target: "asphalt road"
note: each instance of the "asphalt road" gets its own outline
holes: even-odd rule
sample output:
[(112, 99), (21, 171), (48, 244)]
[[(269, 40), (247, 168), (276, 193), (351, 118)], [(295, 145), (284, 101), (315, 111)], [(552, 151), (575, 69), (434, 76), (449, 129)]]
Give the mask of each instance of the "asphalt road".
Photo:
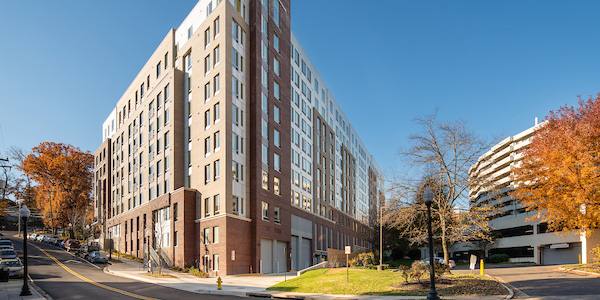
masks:
[[(104, 265), (93, 265), (68, 253), (60, 248), (39, 242), (28, 242), (29, 272), (35, 284), (56, 300), (63, 299), (142, 299), (146, 300), (163, 299), (204, 299), (208, 300), (237, 299), (243, 299), (240, 297), (197, 294), (152, 284), (112, 275), (103, 272)], [(22, 252), (22, 240), (11, 238), (18, 251)]]
[(525, 295), (517, 295), (517, 298), (535, 297), (545, 299), (600, 299), (600, 279), (566, 272), (560, 271), (556, 265), (545, 266), (531, 265), (490, 265), (486, 266), (485, 273), (500, 279), (521, 290)]

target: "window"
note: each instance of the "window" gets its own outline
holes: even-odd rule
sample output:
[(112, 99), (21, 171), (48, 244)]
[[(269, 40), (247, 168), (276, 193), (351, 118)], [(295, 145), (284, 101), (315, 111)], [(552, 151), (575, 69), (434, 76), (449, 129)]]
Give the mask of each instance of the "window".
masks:
[[(174, 242), (173, 240), (174, 246), (178, 246), (178, 233), (176, 230), (174, 233)], [(138, 241), (139, 243), (139, 240)], [(139, 246), (138, 247), (139, 249)]]
[(167, 156), (165, 156), (164, 161), (164, 171), (166, 174), (169, 170), (169, 157)]
[(216, 18), (214, 21), (213, 25), (214, 31), (214, 37), (218, 36), (220, 32), (220, 22), (219, 18)]
[(274, 177), (274, 194), (276, 195), (280, 195), (280, 181), (278, 177)]
[(262, 145), (262, 163), (268, 165), (268, 147), (266, 145)]
[(219, 271), (219, 254), (213, 254), (213, 271)]
[(210, 214), (210, 197), (209, 199), (208, 197), (204, 199), (204, 206), (205, 216), (209, 216)]
[(263, 112), (267, 113), (268, 115), (268, 97), (263, 92), (262, 94), (262, 100), (261, 104)]
[(218, 45), (213, 51), (213, 61), (215, 66), (219, 63), (220, 59), (220, 48)]
[(237, 215), (238, 215), (239, 212), (240, 198), (234, 195), (232, 197), (232, 212)]
[(274, 95), (276, 99), (280, 100), (280, 87), (278, 83), (274, 81)]
[(268, 121), (264, 119), (262, 119), (262, 136), (266, 139), (268, 140)]
[(210, 121), (211, 116), (210, 113), (210, 109), (206, 110), (204, 115), (205, 123), (204, 121), (205, 125), (205, 129), (207, 129), (211, 124), (211, 119)]
[(299, 54), (297, 50), (295, 48), (294, 50), (294, 61), (295, 61), (298, 66), (299, 64)]
[(278, 59), (276, 58), (274, 58), (274, 71), (276, 75), (280, 76), (280, 63)]
[(170, 88), (169, 90), (169, 85), (167, 84), (164, 89), (164, 99), (165, 103), (168, 101), (169, 97), (170, 93), (169, 95)]
[(264, 87), (268, 89), (268, 74), (266, 69), (262, 68), (262, 83)]
[(210, 55), (208, 55), (205, 57), (204, 64), (205, 68), (204, 69), (205, 73), (208, 73), (210, 71), (211, 65)]
[(209, 244), (210, 242), (209, 240), (210, 228), (204, 228), (204, 244)]
[(270, 220), (269, 219), (268, 203), (267, 203), (263, 201), (262, 204), (262, 219), (266, 221)]
[(273, 20), (278, 27), (279, 25), (279, 13), (280, 15), (279, 8), (279, 2), (278, 0), (274, 0), (273, 3)]
[(214, 78), (213, 82), (214, 86), (213, 88), (214, 90), (215, 96), (220, 90), (220, 77), (218, 73)]
[(276, 121), (279, 125), (281, 123), (280, 116), (280, 111), (278, 107), (276, 106), (274, 106), (274, 117), (275, 123)]
[(239, 86), (239, 82), (237, 78), (234, 76), (232, 76), (232, 91), (234, 98), (239, 98), (240, 96)]
[[(278, 207), (274, 207), (274, 223), (279, 224), (280, 224), (280, 208)], [(276, 0), (275, 0), (276, 2), (278, 1)]]
[(177, 221), (178, 219), (178, 203), (174, 203), (173, 208), (173, 217), (174, 221)]
[(214, 106), (213, 112), (214, 114), (214, 119), (215, 125), (220, 119), (220, 103), (216, 103)]
[(275, 34), (273, 36), (273, 43), (274, 49), (278, 52), (280, 52), (280, 41), (279, 37)]
[(241, 175), (240, 168), (241, 165), (235, 161), (232, 161), (232, 166), (233, 180), (237, 182), (239, 182), (241, 178), (240, 179)]
[(268, 48), (266, 44), (266, 43), (263, 42), (262, 45), (261, 56), (264, 62), (267, 63), (268, 63)]
[(205, 47), (207, 47), (210, 43), (210, 37), (211, 39), (210, 32), (210, 28), (208, 29), (206, 29), (204, 35), (204, 39)]
[(217, 152), (220, 148), (220, 131), (218, 131), (214, 133), (214, 152)]
[(169, 109), (166, 109), (164, 115), (164, 124), (165, 126), (168, 125), (170, 118)]
[(164, 146), (165, 150), (169, 148), (169, 137), (170, 135), (168, 131), (164, 134)]
[(242, 31), (240, 25), (235, 22), (236, 21), (232, 21), (232, 37), (236, 42), (240, 42), (242, 41), (241, 37), (241, 33)]
[(159, 62), (156, 67), (156, 76), (157, 78), (160, 77), (162, 69), (161, 66), (161, 62)]
[(206, 137), (208, 138), (205, 138), (205, 145), (204, 143), (205, 151), (205, 157), (208, 157), (210, 154), (210, 148), (211, 144), (210, 141), (210, 137)]
[(193, 29), (191, 25), (190, 28), (188, 30), (188, 39), (191, 38), (193, 34)]
[(214, 181), (218, 180), (220, 177), (220, 160), (216, 160), (214, 163)]
[(268, 176), (269, 178), (268, 172), (263, 170), (262, 173), (262, 185), (263, 189), (268, 190)]
[[(216, 214), (220, 212), (220, 195), (215, 195), (213, 198), (214, 209), (214, 213)], [(218, 231), (216, 234), (217, 238), (213, 238), (214, 243), (217, 243), (218, 241)], [(216, 227), (217, 229), (219, 228), (217, 227)]]
[(240, 55), (239, 54), (235, 48), (232, 48), (232, 67), (236, 69), (237, 70), (239, 70), (239, 59)]
[(211, 167), (209, 163), (208, 165), (205, 165), (205, 184), (211, 183), (210, 182), (210, 171)]
[(263, 35), (267, 36), (268, 34), (268, 22), (267, 20), (263, 15), (262, 20), (262, 26), (261, 28)]
[(186, 69), (191, 69), (192, 65), (191, 54), (189, 54), (184, 57), (184, 63), (186, 67)]
[(274, 169), (278, 171), (281, 171), (280, 164), (280, 158), (279, 154), (275, 153), (274, 154)]
[(273, 138), (274, 142), (274, 145), (278, 147), (281, 147), (280, 138), (280, 132), (276, 129), (274, 129), (274, 134)]

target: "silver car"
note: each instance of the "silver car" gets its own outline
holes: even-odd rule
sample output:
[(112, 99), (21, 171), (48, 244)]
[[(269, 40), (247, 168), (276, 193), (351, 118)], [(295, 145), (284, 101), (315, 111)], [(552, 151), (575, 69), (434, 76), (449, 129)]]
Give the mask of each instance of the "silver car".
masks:
[(20, 261), (19, 259), (3, 259), (0, 263), (0, 269), (7, 268), (9, 269), (9, 277), (19, 277), (19, 278), (23, 277), (23, 266)]
[(2, 261), (6, 259), (15, 259), (18, 257), (15, 251), (11, 249), (2, 249), (4, 250), (0, 250), (0, 261)]

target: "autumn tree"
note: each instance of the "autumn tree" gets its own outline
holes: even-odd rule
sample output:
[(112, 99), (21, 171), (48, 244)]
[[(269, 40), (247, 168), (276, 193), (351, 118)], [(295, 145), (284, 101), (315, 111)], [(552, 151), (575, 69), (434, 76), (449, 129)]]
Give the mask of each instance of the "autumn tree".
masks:
[(436, 118), (436, 114), (420, 119), (416, 119), (416, 123), (422, 128), (422, 132), (410, 136), (410, 148), (400, 151), (400, 156), (406, 160), (411, 172), (390, 182), (390, 202), (384, 215), (386, 224), (400, 228), (412, 243), (422, 243), (427, 239), (426, 207), (421, 196), (427, 185), (435, 192), (432, 206), (432, 214), (434, 238), (441, 244), (445, 261), (449, 259), (449, 246), (454, 243), (488, 238), (489, 228), (486, 217), (488, 212), (484, 206), (468, 208), (468, 190), (472, 181), (469, 176), (469, 168), (477, 161), (478, 157), (490, 148), (491, 144), (479, 138), (461, 121), (440, 122)]
[(516, 188), (514, 194), (515, 198), (523, 203), (528, 211), (537, 211), (535, 218), (548, 223), (550, 228), (557, 231), (568, 231), (573, 230), (587, 234), (600, 225), (600, 148), (600, 93), (594, 98), (590, 97), (587, 101), (579, 99), (578, 107), (568, 106), (562, 107), (556, 112), (551, 111), (542, 126), (535, 131), (530, 143), (523, 152), (523, 158), (521, 163), (515, 170), (515, 176)]
[(93, 177), (93, 155), (88, 152), (83, 152), (78, 148), (68, 144), (44, 142), (32, 149), (32, 153), (26, 156), (21, 165), (23, 172), (37, 184), (36, 202), (43, 212), (45, 225), (51, 225), (50, 215), (52, 215), (56, 225), (66, 226), (70, 223), (83, 229), (86, 218), (91, 212)]

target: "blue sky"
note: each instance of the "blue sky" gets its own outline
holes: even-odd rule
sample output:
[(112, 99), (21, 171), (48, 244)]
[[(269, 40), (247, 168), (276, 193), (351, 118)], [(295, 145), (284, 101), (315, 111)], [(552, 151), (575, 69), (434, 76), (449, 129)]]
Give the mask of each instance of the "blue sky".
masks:
[[(564, 104), (576, 105), (578, 94), (587, 97), (600, 91), (600, 27), (596, 21), (600, 1), (392, 1), (292, 0), (292, 29), (369, 150), (387, 173), (402, 166), (397, 151), (407, 146), (408, 136), (419, 131), (412, 119), (433, 113), (438, 107), (441, 120), (464, 119), (482, 137), (513, 135), (533, 125), (535, 117), (544, 117)], [(101, 143), (101, 125), (129, 84), (170, 28), (176, 28), (195, 4), (194, 0), (164, 1), (33, 1), (0, 1), (0, 157), (10, 145), (29, 149), (43, 141), (65, 142), (93, 152)]]

